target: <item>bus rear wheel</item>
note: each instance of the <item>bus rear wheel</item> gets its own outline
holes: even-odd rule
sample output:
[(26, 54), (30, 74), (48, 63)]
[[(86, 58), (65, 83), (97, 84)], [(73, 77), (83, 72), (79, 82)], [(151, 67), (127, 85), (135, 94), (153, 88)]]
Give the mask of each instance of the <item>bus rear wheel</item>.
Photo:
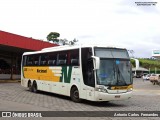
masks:
[(77, 103), (82, 101), (81, 100), (79, 97), (79, 92), (77, 88), (78, 87), (73, 87), (71, 90), (70, 96), (72, 101), (77, 102)]
[(29, 91), (32, 92), (32, 85), (30, 81), (29, 80), (28, 85)]
[(37, 83), (35, 82), (33, 82), (32, 88), (32, 92), (37, 93), (38, 89), (37, 91)]

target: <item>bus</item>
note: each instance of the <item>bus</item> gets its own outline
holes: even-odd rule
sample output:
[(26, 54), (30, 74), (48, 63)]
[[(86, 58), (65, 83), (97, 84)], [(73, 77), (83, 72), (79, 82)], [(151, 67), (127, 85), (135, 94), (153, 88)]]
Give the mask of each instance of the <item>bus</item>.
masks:
[(44, 91), (58, 94), (68, 96), (75, 102), (79, 102), (84, 99), (91, 101), (106, 101), (119, 100), (123, 100), (131, 98), (132, 94), (133, 85), (132, 72), (130, 60), (129, 55), (127, 50), (123, 48), (94, 46), (86, 46), (78, 45), (76, 46), (61, 46), (42, 49), (41, 51), (30, 52), (26, 52), (22, 55), (21, 74), (21, 85), (28, 88), (31, 92)]

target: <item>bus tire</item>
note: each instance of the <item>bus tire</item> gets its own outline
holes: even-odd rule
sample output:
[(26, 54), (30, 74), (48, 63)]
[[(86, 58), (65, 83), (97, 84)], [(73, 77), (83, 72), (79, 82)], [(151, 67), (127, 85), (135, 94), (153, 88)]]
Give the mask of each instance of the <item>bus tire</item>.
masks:
[(81, 102), (81, 99), (79, 97), (79, 92), (77, 88), (77, 86), (76, 88), (75, 86), (71, 88), (70, 96), (72, 101), (77, 102), (77, 103)]
[(37, 85), (36, 81), (34, 81), (32, 87), (32, 92), (37, 93), (38, 92), (37, 87)]
[(32, 92), (32, 85), (30, 80), (28, 83), (28, 85), (29, 91)]
[(153, 82), (153, 85), (155, 85), (155, 82)]

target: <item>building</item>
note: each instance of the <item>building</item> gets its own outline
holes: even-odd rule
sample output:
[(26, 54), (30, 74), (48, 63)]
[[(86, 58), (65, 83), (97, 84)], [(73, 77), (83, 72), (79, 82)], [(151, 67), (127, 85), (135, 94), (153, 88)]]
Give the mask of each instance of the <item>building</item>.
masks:
[(141, 76), (145, 73), (149, 73), (149, 70), (145, 68), (141, 67), (137, 67), (139, 68), (132, 68), (132, 70), (133, 76), (138, 78), (143, 77)]
[(160, 59), (160, 49), (158, 50), (153, 50), (152, 53), (152, 57), (154, 57), (158, 59)]
[(58, 46), (54, 44), (48, 42), (42, 41), (35, 39), (22, 36), (7, 32), (3, 31), (0, 30), (0, 80), (3, 79), (20, 79), (21, 63), (21, 58), (23, 53), (29, 51), (33, 51), (40, 50), (44, 48)]

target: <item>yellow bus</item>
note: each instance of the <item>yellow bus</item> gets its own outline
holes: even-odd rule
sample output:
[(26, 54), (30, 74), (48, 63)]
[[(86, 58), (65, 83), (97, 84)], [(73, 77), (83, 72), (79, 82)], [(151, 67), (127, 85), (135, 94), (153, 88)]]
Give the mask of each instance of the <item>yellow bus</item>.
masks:
[(30, 52), (25, 52), (22, 57), (21, 86), (28, 87), (30, 91), (35, 92), (40, 91), (44, 91), (63, 95), (68, 96), (75, 102), (79, 102), (83, 99), (94, 101), (106, 101), (119, 100), (123, 100), (131, 98), (133, 85), (132, 74), (130, 59), (128, 53), (126, 49), (112, 47), (90, 46), (57, 46), (59, 47), (45, 48), (40, 51)]

